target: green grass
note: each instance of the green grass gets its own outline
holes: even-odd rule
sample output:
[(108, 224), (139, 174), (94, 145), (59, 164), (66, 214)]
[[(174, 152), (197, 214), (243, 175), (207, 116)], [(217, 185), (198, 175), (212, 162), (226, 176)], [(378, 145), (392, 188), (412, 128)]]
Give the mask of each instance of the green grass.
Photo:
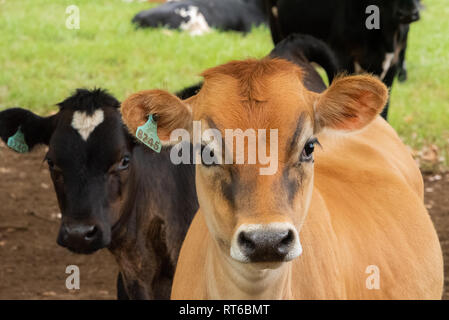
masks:
[[(130, 22), (135, 13), (150, 6), (146, 3), (127, 3), (121, 0), (0, 0), (0, 105), (5, 107), (20, 106), (45, 114), (56, 109), (54, 104), (62, 100), (78, 87), (104, 87), (121, 100), (134, 91), (156, 87), (174, 91), (200, 81), (199, 74), (202, 70), (233, 59), (264, 56), (273, 48), (268, 28), (258, 28), (246, 36), (236, 33), (215, 32), (201, 37), (194, 37), (178, 32), (158, 30), (136, 30)], [(390, 122), (404, 140), (415, 150), (431, 144), (437, 145), (445, 167), (449, 165), (449, 18), (449, 7), (446, 0), (427, 0), (421, 21), (412, 25), (407, 60), (410, 79), (405, 83), (395, 83), (391, 100)], [(80, 30), (70, 30), (65, 27), (66, 7), (75, 3), (80, 9)]]
[(391, 98), (391, 114), (389, 121), (406, 143), (418, 150), (425, 146), (434, 144), (438, 147), (440, 154), (444, 159), (442, 164), (447, 170), (449, 162), (449, 18), (449, 7), (446, 0), (428, 0), (424, 2), (426, 7), (422, 14), (422, 20), (411, 26), (408, 49), (406, 58), (408, 69), (409, 80), (404, 83), (395, 82)]

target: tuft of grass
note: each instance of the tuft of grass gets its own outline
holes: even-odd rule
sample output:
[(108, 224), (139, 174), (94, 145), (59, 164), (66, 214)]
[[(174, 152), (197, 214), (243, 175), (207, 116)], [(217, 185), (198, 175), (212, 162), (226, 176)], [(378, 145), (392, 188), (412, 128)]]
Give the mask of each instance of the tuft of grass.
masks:
[[(152, 7), (148, 3), (128, 2), (121, 0), (32, 0), (0, 0), (0, 104), (4, 107), (21, 106), (42, 114), (46, 114), (56, 109), (55, 104), (65, 98), (78, 87), (104, 87), (121, 100), (135, 91), (151, 88), (160, 88), (175, 91), (200, 81), (199, 73), (205, 69), (235, 59), (265, 56), (273, 47), (268, 27), (255, 28), (248, 36), (232, 32), (214, 32), (198, 38), (178, 31), (137, 29), (131, 24), (131, 19), (137, 12)], [(429, 145), (436, 145), (445, 167), (449, 164), (449, 40), (449, 8), (445, 0), (427, 0), (421, 21), (413, 24), (411, 28), (407, 58), (409, 78), (405, 83), (395, 83), (392, 91), (389, 121), (408, 145), (417, 150)], [(66, 7), (75, 4), (80, 8), (80, 30), (66, 29)]]

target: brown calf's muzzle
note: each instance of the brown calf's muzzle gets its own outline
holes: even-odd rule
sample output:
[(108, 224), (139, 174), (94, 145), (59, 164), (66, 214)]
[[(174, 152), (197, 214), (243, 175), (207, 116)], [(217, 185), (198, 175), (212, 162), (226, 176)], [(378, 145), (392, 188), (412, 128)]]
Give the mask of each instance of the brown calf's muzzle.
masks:
[(280, 223), (258, 224), (242, 224), (237, 230), (234, 235), (231, 246), (231, 257), (236, 260), (244, 263), (267, 262), (284, 262), (292, 260), (298, 257), (302, 252), (302, 248), (299, 240), (299, 236), (297, 230), (291, 223), (279, 222)]

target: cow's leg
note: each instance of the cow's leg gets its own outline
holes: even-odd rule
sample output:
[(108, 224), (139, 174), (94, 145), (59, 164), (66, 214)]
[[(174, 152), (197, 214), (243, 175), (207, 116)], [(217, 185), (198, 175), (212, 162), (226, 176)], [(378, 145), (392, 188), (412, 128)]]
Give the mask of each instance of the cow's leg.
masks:
[(117, 299), (120, 300), (130, 300), (130, 299), (126, 291), (123, 279), (121, 272), (118, 273), (117, 282)]
[(405, 82), (407, 79), (407, 72), (405, 58), (405, 50), (407, 49), (403, 48), (399, 54), (399, 65), (398, 76), (398, 80), (401, 82)]
[(171, 291), (173, 280), (173, 276), (169, 277), (165, 277), (161, 276), (153, 283), (153, 290), (155, 294), (155, 295), (154, 299), (159, 300), (168, 300), (170, 299)]
[(275, 45), (284, 39), (285, 37), (282, 33), (279, 20), (278, 13), (277, 0), (265, 0), (265, 9), (269, 18), (269, 25), (273, 42)]
[(148, 290), (138, 280), (124, 280), (123, 278), (123, 288), (127, 287), (126, 288), (125, 292), (129, 293), (127, 294), (128, 300), (152, 300), (155, 298), (152, 294), (152, 292), (148, 292)]
[(389, 106), (390, 98), (389, 98), (386, 105), (380, 115), (381, 115), (386, 121), (388, 116), (388, 112)]
[[(395, 76), (396, 76), (398, 68), (398, 66), (399, 65), (395, 64), (391, 66), (386, 75), (383, 81), (388, 88), (390, 92), (392, 88)], [(388, 111), (389, 107), (390, 97), (389, 98), (386, 105), (381, 113), (381, 115), (386, 121), (388, 116)]]
[(409, 28), (408, 27), (403, 30), (400, 31), (404, 33), (401, 40), (402, 42), (402, 48), (400, 52), (399, 51), (398, 71), (398, 79), (401, 83), (407, 80), (407, 75), (406, 62), (405, 60), (407, 45)]
[(154, 298), (152, 290), (147, 290), (146, 283), (151, 283), (151, 281), (142, 281), (136, 279), (134, 270), (127, 275), (126, 270), (124, 273), (120, 272), (117, 279), (117, 300), (153, 300)]

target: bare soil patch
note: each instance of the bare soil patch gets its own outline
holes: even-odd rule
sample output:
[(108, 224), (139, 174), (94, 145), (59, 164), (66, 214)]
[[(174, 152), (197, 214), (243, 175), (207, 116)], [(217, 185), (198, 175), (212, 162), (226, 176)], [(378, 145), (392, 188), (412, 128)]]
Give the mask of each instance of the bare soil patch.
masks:
[[(73, 254), (56, 244), (56, 238), (59, 227), (59, 210), (47, 168), (44, 162), (45, 148), (41, 148), (28, 154), (20, 155), (9, 150), (0, 143), (0, 299), (116, 299), (116, 279), (118, 268), (111, 254), (106, 249), (89, 256)], [(438, 232), (445, 259), (445, 299), (449, 299), (449, 173), (445, 174), (424, 174), (425, 188), (425, 202)], [(65, 281), (67, 276), (65, 272), (67, 265), (77, 265), (80, 269), (81, 277), (80, 290), (71, 291), (66, 288)]]

